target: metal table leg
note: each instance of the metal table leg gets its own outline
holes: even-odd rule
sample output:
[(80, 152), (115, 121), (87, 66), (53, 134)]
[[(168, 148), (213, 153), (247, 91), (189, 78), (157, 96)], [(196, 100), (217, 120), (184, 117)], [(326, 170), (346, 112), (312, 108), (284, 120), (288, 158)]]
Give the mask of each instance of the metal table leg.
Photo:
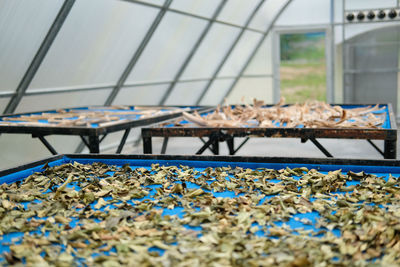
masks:
[[(204, 144), (208, 143), (201, 137), (198, 138), (204, 143), (202, 144)], [(208, 146), (207, 149), (211, 151), (210, 152), (214, 153), (211, 147)]]
[(228, 147), (229, 153), (229, 155), (233, 155), (235, 154), (234, 143), (234, 138), (232, 137), (227, 139), (226, 138), (226, 142)]
[(329, 157), (333, 157), (332, 154), (329, 153), (315, 138), (309, 138), (309, 140), (317, 146), (319, 150), (325, 154), (325, 156)]
[[(196, 152), (196, 155), (200, 155), (201, 154), (208, 148), (216, 142), (218, 142), (218, 138), (216, 136), (212, 135), (208, 138), (210, 139)], [(213, 152), (214, 154), (214, 151)]]
[(89, 148), (90, 153), (98, 153), (100, 152), (99, 147), (100, 143), (99, 136), (95, 135), (91, 136), (88, 136), (88, 140)]
[(216, 138), (215, 138), (211, 145), (211, 148), (214, 155), (219, 155), (219, 140)]
[(246, 137), (244, 141), (235, 149), (232, 155), (236, 154), (236, 152), (240, 150), (247, 142), (250, 138), (251, 137)]
[(143, 153), (146, 154), (151, 154), (152, 152), (152, 140), (151, 136), (148, 136), (142, 135), (143, 143)]
[(131, 128), (127, 128), (129, 129), (126, 129), (119, 145), (117, 149), (116, 154), (120, 154), (129, 135)]
[(385, 140), (384, 143), (384, 158), (387, 159), (396, 159), (397, 153), (397, 140)]
[(38, 137), (39, 139), (46, 147), (53, 155), (57, 155), (58, 154), (56, 150), (55, 150), (53, 146), (49, 145), (51, 144), (49, 143), (48, 142), (44, 137), (45, 136), (40, 135), (39, 136), (35, 136), (33, 137)]
[(161, 150), (161, 154), (165, 154), (166, 152), (167, 147), (169, 138), (168, 137), (164, 137), (164, 138)]
[(384, 152), (372, 141), (373, 140), (367, 139), (367, 142), (371, 144), (375, 149), (376, 150), (383, 156), (385, 157), (385, 156)]

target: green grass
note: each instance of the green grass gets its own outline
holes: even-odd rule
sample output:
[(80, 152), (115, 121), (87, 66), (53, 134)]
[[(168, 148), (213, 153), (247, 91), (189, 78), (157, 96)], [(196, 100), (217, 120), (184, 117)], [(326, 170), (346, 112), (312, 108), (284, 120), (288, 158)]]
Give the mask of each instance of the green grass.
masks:
[(326, 101), (326, 79), (325, 64), (324, 62), (304, 63), (295, 63), (285, 62), (281, 65), (287, 73), (292, 73), (293, 75), (286, 74), (281, 79), (281, 95), (285, 97), (287, 103), (302, 103), (308, 100), (313, 100)]
[(325, 54), (324, 35), (311, 37), (301, 34), (281, 35), (281, 91), (281, 95), (285, 97), (286, 103), (302, 103), (308, 100), (313, 100), (326, 101), (326, 82), (325, 59)]

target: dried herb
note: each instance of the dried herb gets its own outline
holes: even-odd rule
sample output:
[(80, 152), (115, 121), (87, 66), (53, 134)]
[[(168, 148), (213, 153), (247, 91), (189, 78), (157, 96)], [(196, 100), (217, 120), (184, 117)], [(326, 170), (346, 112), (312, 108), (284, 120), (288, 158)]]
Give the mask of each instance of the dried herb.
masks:
[[(280, 102), (274, 106), (268, 107), (264, 106), (264, 102), (259, 100), (254, 99), (253, 105), (240, 105), (219, 107), (211, 113), (202, 116), (195, 112), (191, 114), (183, 111), (184, 119), (199, 126), (216, 127), (287, 127), (292, 128), (296, 127), (313, 128), (377, 128), (381, 127), (385, 120), (385, 115), (379, 105), (356, 108), (343, 108), (337, 105), (332, 105), (322, 102), (316, 101), (290, 105), (285, 106), (283, 97)], [(180, 125), (179, 121), (176, 125)]]
[(184, 166), (162, 166), (155, 164), (148, 168), (133, 168), (128, 165), (117, 167), (101, 163), (85, 164), (74, 163), (52, 167), (46, 166), (43, 172), (33, 174), (22, 182), (0, 185), (0, 230), (3, 236), (2, 246), (9, 245), (9, 251), (3, 254), (3, 265), (24, 264), (46, 266), (96, 265), (109, 266), (141, 265), (146, 266), (270, 266), (349, 266), (394, 266), (400, 264), (400, 180), (392, 176), (381, 177), (363, 172), (351, 172), (343, 173), (339, 170), (323, 173), (308, 168), (264, 169), (247, 169), (226, 167), (195, 169)]

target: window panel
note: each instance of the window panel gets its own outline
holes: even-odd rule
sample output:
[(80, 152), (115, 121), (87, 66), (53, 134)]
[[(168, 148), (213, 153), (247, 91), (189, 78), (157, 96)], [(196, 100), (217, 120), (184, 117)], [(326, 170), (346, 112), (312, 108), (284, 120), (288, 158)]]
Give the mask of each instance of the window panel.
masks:
[(229, 0), (218, 17), (218, 20), (240, 25), (244, 25), (246, 21), (256, 6), (259, 2), (259, 0), (245, 0), (247, 1), (239, 0)]
[(89, 91), (83, 92), (77, 92), (59, 93), (43, 95), (38, 95), (24, 96), (21, 101), (17, 108), (15, 113), (24, 112), (29, 112), (60, 108), (77, 107), (81, 106), (100, 105), (104, 104), (107, 97), (111, 92), (111, 88), (104, 90)]
[(28, 1), (16, 0), (2, 0), (0, 3), (0, 30), (1, 34), (0, 49), (0, 91), (14, 91), (18, 85), (40, 46), (55, 18), (61, 6), (63, 1), (47, 0)]
[(261, 34), (249, 31), (246, 31), (243, 35), (238, 43), (235, 48), (230, 55), (228, 59), (225, 63), (218, 76), (228, 76), (237, 75), (243, 66), (245, 62), (253, 51), (258, 42), (262, 36)]
[(112, 104), (119, 105), (154, 105), (158, 104), (164, 94), (168, 88), (169, 84), (163, 84), (161, 85), (142, 86), (136, 87), (128, 87), (121, 89), (115, 100)]
[(40, 68), (31, 85), (30, 89), (76, 86), (115, 84), (121, 75), (145, 35), (157, 13), (158, 9), (122, 1), (100, 0), (85, 0), (76, 2)]
[(166, 102), (167, 105), (194, 105), (201, 94), (207, 83), (206, 81), (203, 81), (199, 82), (191, 82), (177, 83), (174, 88)]
[(249, 75), (251, 74), (255, 75), (260, 74), (271, 74), (273, 73), (272, 66), (272, 39), (271, 34), (267, 36), (267, 37), (263, 42), (252, 60), (244, 73), (245, 75)]
[(238, 34), (240, 30), (236, 28), (231, 27), (219, 24), (213, 24), (209, 32), (188, 65), (182, 76), (182, 79), (189, 78), (206, 78), (211, 77), (213, 73), (219, 64), (229, 48)]
[(250, 102), (254, 98), (259, 100), (263, 100), (267, 103), (273, 103), (273, 82), (272, 78), (241, 78), (227, 98), (228, 103), (241, 103), (244, 96), (245, 101)]
[(232, 79), (217, 79), (219, 80), (214, 80), (214, 81), (205, 95), (203, 99), (200, 103), (202, 105), (218, 105), (224, 97), (229, 87), (230, 87), (234, 80)]
[(171, 8), (176, 9), (187, 12), (211, 18), (215, 10), (218, 6), (220, 4), (220, 0), (174, 0), (171, 5)]
[(133, 82), (161, 80), (172, 80), (178, 71), (206, 24), (206, 21), (190, 17), (169, 12), (165, 16), (144, 51), (132, 72), (128, 78), (128, 83)]

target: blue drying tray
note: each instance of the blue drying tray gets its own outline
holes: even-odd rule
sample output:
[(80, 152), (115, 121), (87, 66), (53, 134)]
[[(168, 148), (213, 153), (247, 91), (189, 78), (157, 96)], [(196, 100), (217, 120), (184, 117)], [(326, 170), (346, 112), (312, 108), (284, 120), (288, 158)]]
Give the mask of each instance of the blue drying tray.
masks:
[[(129, 164), (132, 169), (137, 168), (151, 168), (151, 165), (156, 163), (166, 166), (178, 166), (182, 165), (191, 167), (198, 171), (202, 171), (208, 167), (238, 167), (254, 169), (260, 168), (277, 169), (304, 167), (311, 169), (315, 169), (322, 173), (326, 173), (330, 171), (341, 169), (343, 173), (350, 171), (357, 172), (364, 171), (387, 179), (391, 173), (395, 177), (400, 176), (400, 162), (392, 160), (352, 160), (330, 159), (315, 159), (285, 158), (237, 157), (195, 156), (171, 156), (165, 155), (161, 156), (153, 155), (84, 155), (61, 155), (11, 169), (5, 170), (0, 172), (0, 184), (21, 181), (36, 172), (41, 172), (45, 163), (51, 166), (56, 166), (68, 163), (77, 162), (83, 164), (90, 164), (96, 162), (101, 162), (106, 164), (120, 166)], [(299, 229), (310, 230), (315, 232), (320, 231), (314, 225), (319, 216), (317, 212), (295, 215), (290, 220), (284, 223), (294, 230)], [(22, 237), (22, 233), (12, 233), (3, 235), (0, 239), (0, 253), (9, 251), (9, 244), (18, 243), (18, 238)], [(177, 216), (182, 218), (184, 214), (183, 208), (177, 207), (171, 210), (163, 209), (163, 215)], [(215, 197), (233, 198), (238, 197), (231, 191), (223, 192), (211, 192)], [(145, 199), (152, 199), (152, 195), (154, 195), (156, 186), (148, 186), (150, 193)], [(305, 218), (309, 220), (314, 224), (312, 225), (304, 224), (299, 220)], [(164, 250), (154, 247), (149, 250), (162, 254)], [(79, 221), (75, 218), (69, 223), (73, 228)], [(200, 188), (195, 184), (187, 183), (187, 188)], [(331, 232), (337, 236), (340, 236), (340, 229), (335, 229)], [(196, 227), (186, 226), (190, 229), (200, 231), (202, 227)], [(265, 235), (264, 231), (257, 231), (255, 234), (259, 236)], [(357, 181), (349, 181), (346, 185), (354, 185), (358, 183)], [(283, 222), (274, 222), (277, 227), (283, 226)], [(23, 203), (26, 208), (30, 202)], [(268, 182), (280, 182), (277, 180), (272, 180)], [(78, 185), (70, 184), (70, 187)], [(267, 196), (264, 198), (269, 198), (274, 196)], [(94, 206), (96, 202), (90, 205)]]

